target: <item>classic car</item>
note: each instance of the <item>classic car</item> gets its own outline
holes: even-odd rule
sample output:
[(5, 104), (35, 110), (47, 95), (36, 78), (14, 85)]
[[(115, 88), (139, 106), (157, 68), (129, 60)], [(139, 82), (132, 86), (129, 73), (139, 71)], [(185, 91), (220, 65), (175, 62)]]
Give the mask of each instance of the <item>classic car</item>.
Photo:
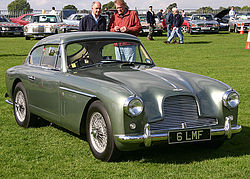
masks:
[(51, 35), (59, 33), (63, 33), (66, 32), (67, 26), (62, 20), (59, 15), (47, 14), (38, 14), (33, 16), (32, 15), (31, 23), (28, 24), (24, 26), (24, 31), (25, 39), (28, 40), (32, 37), (37, 38), (42, 38)]
[[(139, 34), (142, 35), (148, 34), (149, 30), (149, 27), (147, 22), (146, 17), (145, 15), (139, 15), (139, 19), (142, 26), (142, 32), (141, 30)], [(160, 20), (156, 17), (155, 19), (156, 23), (154, 30), (154, 33), (157, 35), (162, 35), (163, 31), (163, 26), (162, 21), (158, 21)]]
[(6, 73), (6, 102), (13, 105), (15, 118), (18, 125), (26, 128), (35, 122), (37, 116), (63, 127), (75, 133), (86, 137), (93, 155), (103, 161), (111, 161), (116, 159), (122, 151), (129, 151), (151, 146), (155, 142), (161, 142), (170, 144), (205, 141), (210, 142), (218, 140), (223, 143), (224, 138), (230, 138), (241, 131), (241, 126), (237, 124), (239, 97), (238, 93), (229, 86), (217, 80), (200, 75), (173, 69), (157, 67), (138, 38), (130, 34), (110, 32), (70, 32), (72, 33), (59, 34), (47, 37), (37, 42), (28, 54), (24, 64), (10, 68)]
[(242, 25), (243, 27), (243, 31), (246, 32), (249, 30), (250, 22), (250, 14), (239, 14), (234, 17), (235, 18), (230, 18), (228, 23), (229, 25), (229, 31), (232, 32), (236, 32), (234, 33), (240, 32), (241, 28)]
[(87, 15), (89, 14), (73, 14), (71, 15), (66, 19), (63, 19), (63, 22), (67, 24), (67, 32), (69, 32), (78, 31), (79, 27), (79, 23), (81, 19)]
[(6, 16), (0, 14), (0, 36), (23, 36), (23, 26), (20, 25), (16, 23), (11, 22)]
[(11, 22), (16, 23), (20, 24), (18, 25), (23, 25), (23, 26), (28, 24), (29, 22), (30, 24), (31, 18), (34, 14), (24, 14), (16, 18), (10, 18)]
[(191, 20), (189, 22), (190, 26), (189, 30), (190, 34), (199, 33), (218, 33), (219, 31), (219, 23), (214, 19), (213, 15), (209, 14), (194, 14), (191, 16)]

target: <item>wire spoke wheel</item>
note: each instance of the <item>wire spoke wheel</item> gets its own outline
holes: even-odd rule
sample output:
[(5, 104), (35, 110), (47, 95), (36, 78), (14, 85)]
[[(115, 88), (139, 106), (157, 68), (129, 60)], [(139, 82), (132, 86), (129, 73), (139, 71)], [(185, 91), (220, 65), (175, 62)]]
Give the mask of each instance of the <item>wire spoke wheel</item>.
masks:
[(18, 91), (16, 95), (15, 101), (15, 105), (14, 103), (15, 107), (16, 115), (19, 121), (22, 122), (25, 120), (26, 114), (26, 104), (24, 95), (22, 91)]
[(97, 152), (101, 153), (104, 152), (107, 146), (107, 127), (104, 118), (101, 113), (97, 112), (93, 113), (90, 119), (90, 123), (89, 128), (91, 143), (92, 141), (93, 146)]

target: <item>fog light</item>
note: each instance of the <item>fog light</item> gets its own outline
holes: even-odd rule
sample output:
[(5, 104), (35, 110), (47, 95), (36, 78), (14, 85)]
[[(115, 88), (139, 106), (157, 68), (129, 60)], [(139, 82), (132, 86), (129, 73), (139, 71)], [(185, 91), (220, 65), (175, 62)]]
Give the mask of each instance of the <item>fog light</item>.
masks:
[(136, 129), (136, 124), (134, 123), (132, 123), (131, 122), (130, 127), (132, 130)]

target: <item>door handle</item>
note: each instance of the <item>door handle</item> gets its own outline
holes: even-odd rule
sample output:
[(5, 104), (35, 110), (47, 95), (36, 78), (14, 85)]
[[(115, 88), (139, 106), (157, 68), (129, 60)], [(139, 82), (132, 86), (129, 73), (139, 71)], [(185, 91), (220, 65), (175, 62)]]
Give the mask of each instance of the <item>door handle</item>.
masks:
[(35, 77), (33, 76), (28, 76), (28, 79), (33, 81), (34, 79), (35, 81)]

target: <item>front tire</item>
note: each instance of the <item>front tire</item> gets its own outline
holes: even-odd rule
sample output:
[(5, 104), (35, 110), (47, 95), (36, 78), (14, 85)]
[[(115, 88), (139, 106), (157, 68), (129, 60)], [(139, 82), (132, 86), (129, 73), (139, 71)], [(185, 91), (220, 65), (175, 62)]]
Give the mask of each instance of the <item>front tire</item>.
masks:
[(118, 156), (119, 152), (116, 147), (114, 142), (112, 128), (110, 119), (108, 114), (103, 104), (99, 101), (94, 101), (90, 106), (87, 116), (86, 125), (87, 139), (91, 150), (94, 157), (103, 161), (111, 161), (115, 160)]
[(28, 128), (30, 125), (31, 114), (30, 114), (28, 102), (27, 95), (26, 91), (22, 83), (20, 81), (16, 86), (14, 90), (14, 98), (13, 103), (14, 113), (17, 124), (25, 128)]

